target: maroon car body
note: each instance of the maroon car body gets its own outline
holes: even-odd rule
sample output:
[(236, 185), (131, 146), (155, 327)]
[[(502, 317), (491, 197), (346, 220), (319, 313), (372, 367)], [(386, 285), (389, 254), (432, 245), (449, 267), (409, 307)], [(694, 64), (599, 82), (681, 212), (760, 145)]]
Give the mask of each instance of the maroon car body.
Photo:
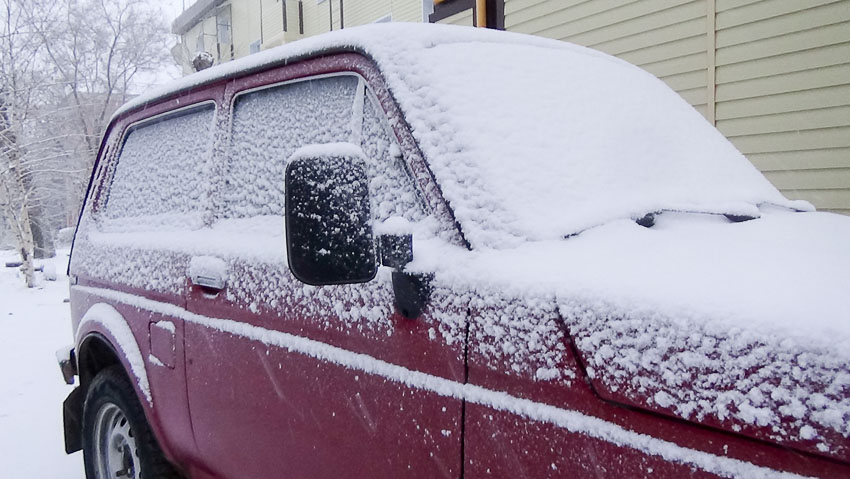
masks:
[[(281, 212), (266, 212), (262, 200), (246, 199), (244, 209), (259, 208), (260, 215), (230, 209), (231, 187), (244, 177), (200, 186), (199, 211), (181, 211), (197, 221), (196, 234), (183, 234), (178, 226), (146, 231), (145, 218), (110, 212), (110, 203), (119, 204), (120, 160), (135, 131), (170, 121), (172, 113), (209, 111), (201, 141), (209, 145), (196, 160), (217, 179), (250, 163), (228, 163), (241, 128), (239, 108), (250, 107), (254, 93), (276, 95), (277, 86), (317, 82), (304, 91), (319, 91), (323, 81), (340, 82), (367, 111), (371, 101), (388, 137), (375, 142), (377, 154), (401, 159), (419, 205), (436, 224), (440, 240), (460, 250), (476, 249), (431, 167), (407, 112), (401, 108), (379, 65), (364, 49), (348, 47), (344, 38), (312, 51), (293, 49), (253, 62), (227, 67), (122, 110), (111, 122), (94, 171), (76, 239), (70, 268), (76, 368), (81, 386), (66, 403), (66, 433), (69, 451), (79, 448), (78, 421), (86, 388), (101, 369), (118, 362), (136, 389), (147, 420), (168, 459), (191, 478), (337, 477), (850, 477), (850, 440), (838, 430), (824, 431), (820, 443), (781, 433), (783, 426), (706, 415), (687, 417), (653, 398), (666, 386), (634, 388), (611, 379), (597, 362), (593, 331), (565, 318), (568, 309), (552, 295), (525, 300), (435, 278), (424, 312), (411, 319), (398, 312), (388, 271), (383, 266), (371, 282), (313, 287), (300, 282), (287, 268), (282, 234)], [(317, 136), (309, 144), (339, 141), (322, 136), (322, 122), (297, 135)], [(369, 136), (358, 132), (349, 139), (370, 156)], [(243, 148), (278, 154), (273, 139)], [(206, 273), (227, 283), (214, 288), (198, 278)], [(256, 111), (266, 111), (271, 97), (258, 97)], [(280, 255), (264, 256), (268, 245), (277, 242)], [(847, 400), (847, 386), (830, 396)], [(267, 171), (259, 167), (249, 175), (260, 179)], [(829, 374), (847, 374), (841, 362)], [(681, 384), (687, 390), (703, 370)], [(796, 432), (808, 423), (785, 424)], [(283, 184), (282, 175), (263, 180)], [(368, 119), (357, 129), (368, 131)]]

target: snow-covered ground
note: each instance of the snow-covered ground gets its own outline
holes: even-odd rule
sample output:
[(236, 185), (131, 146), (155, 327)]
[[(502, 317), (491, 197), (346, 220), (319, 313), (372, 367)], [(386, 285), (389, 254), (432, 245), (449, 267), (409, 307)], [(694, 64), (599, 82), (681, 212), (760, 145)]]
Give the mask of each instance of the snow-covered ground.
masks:
[(17, 268), (4, 268), (5, 262), (18, 259), (14, 252), (0, 250), (0, 476), (11, 478), (83, 479), (82, 453), (65, 455), (62, 425), (62, 402), (73, 387), (64, 384), (55, 357), (55, 351), (72, 342), (69, 307), (63, 300), (68, 297), (68, 284), (65, 272), (68, 250), (60, 250), (55, 258), (45, 262), (52, 262), (58, 277), (57, 281), (45, 281), (42, 274), (38, 272), (38, 287), (28, 290)]

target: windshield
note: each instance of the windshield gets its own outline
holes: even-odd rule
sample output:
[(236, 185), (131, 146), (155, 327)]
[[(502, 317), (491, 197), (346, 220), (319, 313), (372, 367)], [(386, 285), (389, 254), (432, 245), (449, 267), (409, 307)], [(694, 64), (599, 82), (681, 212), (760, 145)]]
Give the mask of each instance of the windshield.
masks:
[(525, 241), (561, 238), (616, 219), (638, 218), (655, 211), (674, 210), (759, 217), (757, 204), (769, 203), (807, 210), (811, 206), (788, 201), (741, 154), (695, 110), (660, 80), (613, 57), (571, 45), (561, 48), (481, 43), (444, 44), (417, 51), (413, 56), (416, 67), (388, 76), (427, 159), (468, 240), (475, 247), (508, 247)]

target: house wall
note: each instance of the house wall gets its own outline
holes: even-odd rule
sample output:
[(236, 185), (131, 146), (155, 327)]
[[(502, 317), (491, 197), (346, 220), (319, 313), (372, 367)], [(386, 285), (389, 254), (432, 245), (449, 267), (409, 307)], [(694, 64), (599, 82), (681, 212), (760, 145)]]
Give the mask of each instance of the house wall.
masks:
[(850, 0), (809, 0), (802, 2), (783, 0), (645, 0), (634, 2), (619, 0), (505, 0), (505, 25), (507, 30), (543, 36), (576, 43), (613, 54), (643, 68), (665, 81), (725, 134), (783, 193), (792, 198), (812, 201), (819, 209), (850, 214)]

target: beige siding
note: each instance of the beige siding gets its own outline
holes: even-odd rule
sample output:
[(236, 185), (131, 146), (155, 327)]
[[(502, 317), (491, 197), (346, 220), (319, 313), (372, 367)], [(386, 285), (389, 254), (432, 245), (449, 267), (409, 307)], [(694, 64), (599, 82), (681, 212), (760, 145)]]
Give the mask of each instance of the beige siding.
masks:
[(793, 2), (782, 0), (763, 0), (746, 2), (717, 1), (716, 98), (717, 127), (779, 188), (789, 197), (811, 201), (820, 209), (850, 213), (850, 1), (820, 0)]
[(819, 208), (850, 213), (850, 0), (808, 0), (804, 2), (785, 0), (505, 0), (505, 21), (507, 30), (555, 38), (587, 46), (615, 55), (656, 74), (710, 120), (778, 186), (787, 196), (813, 201)]
[(260, 40), (260, 31), (259, 0), (232, 0), (231, 2), (233, 29), (234, 53), (237, 58), (250, 54), (250, 48), (253, 43)]
[(591, 47), (620, 57), (647, 70), (665, 81), (701, 112), (706, 113), (708, 74), (706, 0), (676, 0), (625, 2), (621, 0), (567, 0), (563, 1), (539, 0), (506, 0), (505, 9), (506, 30), (549, 37)]

